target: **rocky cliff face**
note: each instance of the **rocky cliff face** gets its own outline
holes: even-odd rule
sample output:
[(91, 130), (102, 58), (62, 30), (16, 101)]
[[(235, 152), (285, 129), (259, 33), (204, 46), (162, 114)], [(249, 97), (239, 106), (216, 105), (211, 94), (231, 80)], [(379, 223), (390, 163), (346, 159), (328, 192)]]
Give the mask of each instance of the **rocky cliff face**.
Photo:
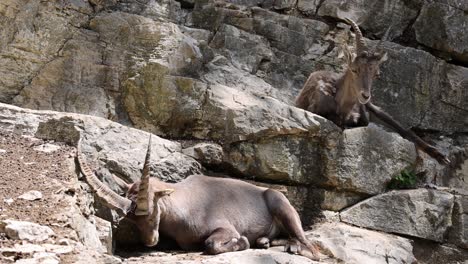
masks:
[[(137, 180), (149, 132), (163, 137), (154, 141), (152, 175), (167, 181), (178, 181), (194, 173), (224, 174), (249, 180), (284, 191), (299, 211), (306, 224), (316, 223), (327, 217), (332, 223), (315, 225), (309, 236), (328, 247), (335, 257), (349, 263), (388, 263), (389, 258), (396, 263), (410, 263), (417, 260), (435, 264), (441, 259), (457, 261), (466, 257), (468, 244), (468, 173), (466, 153), (468, 146), (468, 33), (466, 28), (468, 7), (463, 1), (439, 0), (386, 1), (284, 0), (223, 0), (149, 0), (137, 1), (115, 0), (81, 0), (51, 1), (5, 0), (0, 6), (0, 103), (0, 132), (75, 145), (81, 133), (84, 152), (96, 165), (98, 175), (119, 192), (111, 173), (129, 181)], [(376, 45), (390, 26), (389, 37), (382, 45), (390, 56), (373, 88), (374, 101), (407, 127), (415, 129), (449, 155), (453, 163), (444, 167), (414, 149), (414, 145), (378, 125), (342, 131), (330, 121), (292, 106), (294, 98), (311, 72), (317, 70), (342, 71), (345, 62), (339, 55), (343, 45), (352, 45), (353, 37), (347, 25), (341, 22), (345, 16), (358, 22), (369, 46)], [(234, 255), (228, 260), (182, 256), (191, 261), (213, 261), (205, 263), (244, 263), (258, 259), (281, 262), (283, 256), (254, 252)], [(391, 181), (410, 182), (415, 179), (412, 188), (435, 184), (438, 190), (416, 189), (387, 192)], [(83, 221), (73, 229), (93, 224), (93, 212), (83, 212), (85, 205), (75, 210)], [(97, 202), (94, 206), (97, 215), (110, 221), (116, 218)], [(169, 256), (160, 255), (144, 261), (179, 261)], [(113, 238), (119, 242), (128, 242), (128, 235), (117, 232)], [(93, 234), (76, 238), (85, 246), (92, 247), (84, 237), (97, 237)], [(399, 235), (389, 235), (351, 226), (346, 224)], [(353, 237), (355, 246), (348, 246), (346, 237)], [(432, 256), (421, 253), (431, 247)], [(23, 108), (54, 111), (32, 111)], [(76, 170), (70, 173), (77, 179)]]

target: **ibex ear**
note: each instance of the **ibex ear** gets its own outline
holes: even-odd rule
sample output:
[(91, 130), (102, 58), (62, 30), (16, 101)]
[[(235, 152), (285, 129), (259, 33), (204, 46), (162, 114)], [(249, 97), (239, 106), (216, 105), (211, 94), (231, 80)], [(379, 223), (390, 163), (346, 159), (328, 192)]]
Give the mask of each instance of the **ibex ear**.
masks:
[(166, 196), (169, 195), (175, 191), (174, 189), (163, 189), (165, 190), (156, 191), (155, 194), (160, 197)]
[(129, 184), (127, 183), (123, 180), (115, 175), (112, 174), (114, 180), (117, 185), (123, 190), (124, 190), (125, 194), (129, 190), (132, 184)]
[(381, 56), (379, 60), (379, 64), (384, 62), (387, 61), (388, 58), (387, 53), (388, 52), (384, 52)]

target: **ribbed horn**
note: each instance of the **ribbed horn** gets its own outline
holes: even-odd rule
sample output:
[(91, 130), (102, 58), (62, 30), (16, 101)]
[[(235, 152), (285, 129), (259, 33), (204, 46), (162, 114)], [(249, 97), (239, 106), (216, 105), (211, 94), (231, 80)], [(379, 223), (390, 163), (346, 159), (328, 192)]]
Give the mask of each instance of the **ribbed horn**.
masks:
[(366, 51), (367, 51), (367, 47), (365, 44), (363, 36), (357, 24), (352, 20), (348, 18), (345, 18), (346, 22), (349, 23), (355, 32), (356, 40), (356, 44), (355, 42), (356, 48), (356, 54), (359, 55), (363, 52)]
[(389, 35), (389, 33), (393, 25), (392, 23), (387, 29), (380, 41), (378, 43), (375, 48), (375, 52), (379, 52), (381, 51), (383, 42), (387, 40)]
[(144, 164), (138, 193), (136, 202), (137, 206), (135, 213), (135, 215), (149, 215), (149, 208), (151, 207), (150, 203), (149, 190), (150, 168), (149, 168), (151, 152), (151, 145), (152, 137), (150, 133), (147, 151)]
[(126, 215), (130, 210), (132, 206), (132, 202), (128, 199), (119, 195), (112, 190), (106, 185), (99, 180), (94, 173), (89, 167), (81, 151), (81, 138), (78, 143), (77, 150), (77, 156), (81, 171), (85, 177), (87, 182), (91, 187), (97, 196), (105, 202), (106, 206), (117, 211), (121, 215)]

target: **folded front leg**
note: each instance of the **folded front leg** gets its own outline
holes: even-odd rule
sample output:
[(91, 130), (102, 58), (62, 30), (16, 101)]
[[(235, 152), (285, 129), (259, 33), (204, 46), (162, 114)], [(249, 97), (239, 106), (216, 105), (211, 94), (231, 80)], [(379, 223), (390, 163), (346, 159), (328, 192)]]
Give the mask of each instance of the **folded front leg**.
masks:
[(241, 236), (235, 229), (231, 228), (217, 228), (205, 241), (205, 253), (208, 254), (213, 255), (228, 252), (243, 250), (250, 248), (250, 245), (248, 240), (245, 236)]

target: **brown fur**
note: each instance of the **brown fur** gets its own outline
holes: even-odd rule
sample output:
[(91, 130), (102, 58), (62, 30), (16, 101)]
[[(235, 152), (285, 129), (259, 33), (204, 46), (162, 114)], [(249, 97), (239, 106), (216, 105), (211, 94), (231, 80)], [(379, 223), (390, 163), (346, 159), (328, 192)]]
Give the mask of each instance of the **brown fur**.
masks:
[[(446, 164), (450, 162), (445, 155), (440, 152), (434, 147), (425, 142), (413, 132), (404, 128), (395, 120), (381, 109), (371, 103), (371, 90), (373, 81), (380, 73), (379, 65), (386, 60), (386, 54), (379, 52), (370, 53), (366, 50), (360, 51), (354, 59), (349, 50), (345, 49), (345, 54), (348, 65), (345, 71), (340, 75), (333, 72), (319, 71), (311, 73), (304, 85), (296, 100), (296, 106), (322, 116), (332, 121), (342, 128), (360, 126), (367, 126), (369, 122), (369, 111), (394, 129), (403, 137), (415, 143), (417, 147), (436, 159), (439, 163)], [(356, 35), (361, 36), (356, 24), (354, 26), (359, 34)], [(361, 49), (366, 48), (363, 45)]]

